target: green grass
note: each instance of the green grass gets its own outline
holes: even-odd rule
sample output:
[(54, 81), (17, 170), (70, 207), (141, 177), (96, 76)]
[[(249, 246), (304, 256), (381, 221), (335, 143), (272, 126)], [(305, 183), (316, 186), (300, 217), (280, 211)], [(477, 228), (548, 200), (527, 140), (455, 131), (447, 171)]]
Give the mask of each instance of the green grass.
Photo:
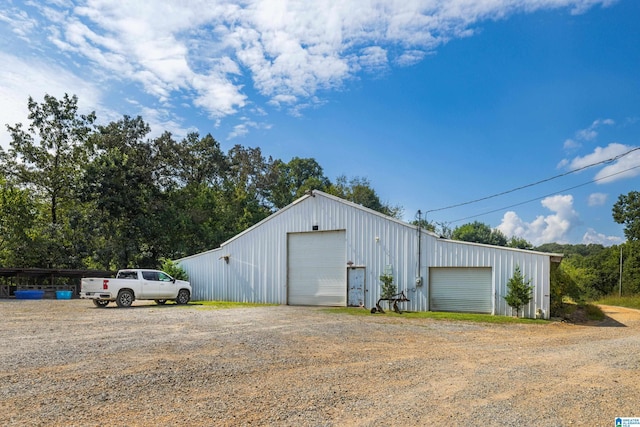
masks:
[(555, 308), (552, 315), (572, 322), (581, 323), (588, 321), (601, 321), (605, 319), (605, 315), (599, 307), (593, 303), (582, 303), (584, 302), (577, 303), (566, 299), (561, 306)]
[(269, 304), (247, 303), (236, 302), (216, 301), (191, 301), (187, 306), (196, 306), (197, 308), (210, 310), (221, 309), (244, 308), (260, 307), (267, 306), (272, 306), (276, 304)]
[[(371, 314), (370, 310), (366, 309), (350, 307), (337, 307), (323, 309), (326, 313), (341, 314), (384, 317), (395, 318), (428, 319), (437, 319), (486, 323), (503, 324), (522, 323), (529, 324), (533, 323), (542, 324), (548, 323), (548, 320), (538, 319), (533, 319), (517, 318), (506, 316), (498, 316), (483, 314), (446, 312), (403, 312), (401, 315), (392, 311), (387, 311), (383, 314), (381, 313)], [(209, 309), (213, 310), (218, 309), (247, 308), (256, 307), (273, 306), (278, 304), (267, 304), (247, 303), (216, 301), (192, 301), (187, 306), (195, 306), (200, 309)]]
[(621, 297), (615, 296), (611, 296), (605, 297), (593, 302), (594, 304), (598, 304), (616, 306), (631, 308), (636, 309), (640, 309), (640, 294), (635, 296), (625, 296)]
[(380, 313), (372, 314), (368, 309), (348, 307), (339, 307), (335, 308), (328, 308), (323, 310), (330, 313), (367, 316), (379, 316), (393, 318), (428, 319), (437, 319), (457, 321), (463, 321), (483, 323), (504, 324), (521, 323), (530, 324), (534, 323), (543, 324), (550, 322), (542, 319), (528, 319), (484, 314), (464, 313), (442, 312), (405, 312), (398, 314), (392, 311), (386, 311), (384, 314)]
[(592, 304), (585, 304), (584, 308), (588, 319), (591, 320), (596, 320), (601, 321), (605, 319), (605, 315), (601, 309), (596, 305)]

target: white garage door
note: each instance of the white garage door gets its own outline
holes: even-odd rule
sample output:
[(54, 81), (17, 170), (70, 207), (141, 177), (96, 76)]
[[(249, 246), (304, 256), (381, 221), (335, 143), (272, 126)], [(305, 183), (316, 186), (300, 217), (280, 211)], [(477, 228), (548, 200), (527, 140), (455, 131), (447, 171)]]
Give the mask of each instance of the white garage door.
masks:
[(430, 311), (492, 313), (492, 279), (491, 268), (430, 268)]
[(345, 231), (329, 231), (325, 232), (293, 233), (288, 234), (287, 264), (288, 268), (288, 305), (342, 306), (346, 306), (346, 296), (347, 292), (346, 279), (346, 243)]

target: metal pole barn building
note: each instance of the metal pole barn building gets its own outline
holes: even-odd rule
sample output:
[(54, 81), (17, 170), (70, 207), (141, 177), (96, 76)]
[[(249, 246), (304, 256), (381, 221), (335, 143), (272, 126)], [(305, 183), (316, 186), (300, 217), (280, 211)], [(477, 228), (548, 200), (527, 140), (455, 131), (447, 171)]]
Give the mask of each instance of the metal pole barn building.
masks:
[(433, 233), (331, 195), (315, 190), (222, 244), (220, 248), (177, 260), (189, 275), (193, 290), (192, 299), (298, 305), (374, 307), (381, 293), (380, 275), (391, 274), (399, 292), (404, 291), (409, 300), (402, 309), (414, 311), (454, 311), (512, 315), (512, 310), (502, 298), (507, 294), (507, 284), (517, 266), (533, 286), (533, 299), (523, 310), (523, 316), (549, 318), (551, 264), (562, 260), (560, 255), (444, 239)]

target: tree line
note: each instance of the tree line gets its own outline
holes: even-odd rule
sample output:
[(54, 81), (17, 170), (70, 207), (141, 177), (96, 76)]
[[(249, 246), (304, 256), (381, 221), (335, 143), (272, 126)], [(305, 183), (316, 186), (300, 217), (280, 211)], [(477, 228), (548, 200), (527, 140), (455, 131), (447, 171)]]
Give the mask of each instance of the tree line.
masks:
[[(0, 267), (23, 267), (101, 269), (112, 270), (125, 267), (158, 267), (164, 259), (174, 259), (212, 249), (313, 189), (321, 190), (397, 218), (402, 216), (402, 208), (383, 202), (366, 178), (339, 176), (332, 182), (315, 159), (295, 157), (288, 161), (264, 156), (261, 149), (236, 145), (225, 152), (210, 134), (191, 133), (179, 141), (168, 131), (155, 138), (149, 137), (151, 127), (140, 117), (125, 116), (105, 125), (98, 125), (95, 113), (79, 114), (77, 97), (65, 94), (61, 100), (46, 94), (42, 103), (28, 98), (28, 124), (6, 125), (11, 138), (9, 150), (0, 149)], [(451, 239), (565, 254), (564, 260), (554, 272), (556, 298), (591, 299), (621, 291), (626, 294), (640, 294), (640, 193), (633, 191), (619, 197), (611, 212), (615, 221), (624, 225), (627, 242), (617, 246), (548, 244), (536, 247), (519, 237), (508, 238), (498, 230), (477, 221), (451, 229), (446, 224), (414, 223)]]
[(177, 141), (168, 131), (155, 138), (149, 138), (150, 126), (140, 117), (126, 116), (105, 125), (98, 125), (95, 113), (79, 114), (77, 97), (66, 94), (61, 100), (46, 94), (43, 102), (28, 99), (28, 124), (6, 125), (11, 138), (8, 150), (0, 150), (0, 266), (27, 267), (111, 269), (139, 266), (157, 267), (163, 258), (174, 259), (211, 249), (297, 199), (312, 189), (318, 189), (395, 217), (401, 217), (402, 208), (382, 202), (367, 178), (339, 176), (333, 183), (325, 174), (315, 159), (295, 157), (287, 162), (264, 156), (261, 149), (236, 145), (226, 152), (210, 134), (191, 133)]

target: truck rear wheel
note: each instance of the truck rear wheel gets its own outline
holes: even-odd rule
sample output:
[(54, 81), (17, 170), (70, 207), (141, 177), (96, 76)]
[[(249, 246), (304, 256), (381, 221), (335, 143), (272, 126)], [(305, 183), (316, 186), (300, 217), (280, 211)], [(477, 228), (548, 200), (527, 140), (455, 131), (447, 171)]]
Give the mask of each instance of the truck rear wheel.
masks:
[(116, 304), (120, 307), (122, 308), (126, 308), (131, 306), (134, 300), (134, 295), (132, 294), (134, 293), (129, 290), (121, 290), (118, 295), (116, 300)]
[(181, 289), (178, 293), (176, 300), (176, 304), (187, 304), (190, 300), (190, 294), (188, 290), (186, 289)]
[(94, 299), (93, 302), (95, 306), (99, 308), (103, 308), (107, 306), (108, 305), (110, 301), (106, 300), (104, 300)]

